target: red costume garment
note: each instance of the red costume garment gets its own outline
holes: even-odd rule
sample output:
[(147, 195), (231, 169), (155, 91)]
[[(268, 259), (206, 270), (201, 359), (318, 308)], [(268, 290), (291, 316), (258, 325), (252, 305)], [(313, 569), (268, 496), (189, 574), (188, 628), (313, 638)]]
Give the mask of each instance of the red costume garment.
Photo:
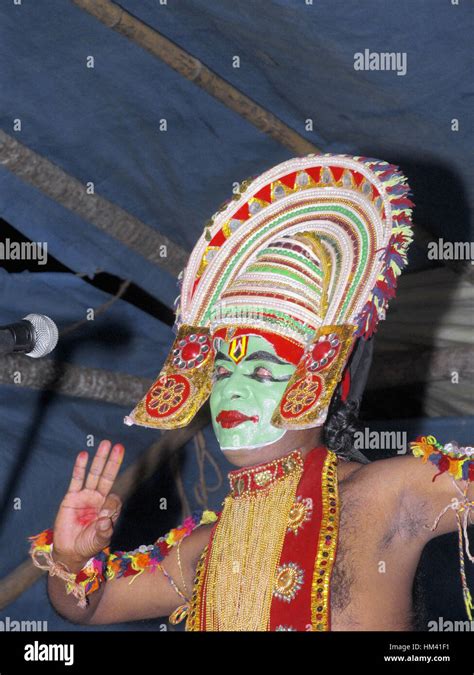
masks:
[[(221, 523), (222, 516), (226, 508), (231, 508), (235, 499), (249, 499), (260, 496), (266, 500), (275, 483), (284, 475), (286, 464), (296, 458), (303, 462), (303, 469), (286, 522), (262, 523), (261, 527), (283, 527), (285, 531), (283, 543), (276, 570), (267, 569), (268, 576), (273, 576), (273, 591), (268, 616), (261, 616), (261, 630), (320, 631), (330, 630), (330, 579), (336, 553), (338, 529), (337, 456), (321, 446), (310, 451), (303, 459), (297, 450), (275, 461), (231, 471), (229, 475), (231, 491), (213, 528), (209, 544), (203, 552), (197, 571), (193, 595), (186, 628), (193, 631), (221, 629), (219, 616), (211, 620), (213, 594), (209, 584), (208, 573), (209, 563)], [(252, 593), (244, 592), (247, 584), (258, 583), (258, 579), (249, 578), (243, 581), (243, 601), (250, 600)], [(222, 564), (230, 569), (235, 561), (223, 559)], [(251, 536), (260, 537), (258, 528)], [(274, 532), (274, 538), (278, 540), (278, 532)], [(248, 574), (253, 571), (248, 569), (243, 572)], [(242, 530), (248, 524), (242, 522)]]

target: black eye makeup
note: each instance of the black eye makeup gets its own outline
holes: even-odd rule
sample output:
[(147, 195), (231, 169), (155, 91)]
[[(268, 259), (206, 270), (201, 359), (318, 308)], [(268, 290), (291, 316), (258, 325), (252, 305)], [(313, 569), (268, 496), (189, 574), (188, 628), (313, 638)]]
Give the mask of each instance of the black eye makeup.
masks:
[[(268, 381), (271, 382), (282, 382), (290, 380), (291, 375), (280, 377), (274, 377), (271, 372), (263, 366), (256, 366), (252, 373), (244, 374), (245, 376), (256, 380), (260, 382)], [(219, 381), (230, 376), (231, 372), (227, 370), (224, 366), (217, 366), (214, 371), (213, 376), (213, 380)]]
[[(216, 367), (213, 372), (212, 377), (215, 380), (220, 380), (231, 375), (231, 372), (227, 370), (224, 366), (216, 366)], [(218, 371), (220, 370), (221, 372)]]
[(266, 368), (262, 366), (256, 366), (252, 374), (246, 374), (246, 376), (259, 381), (277, 381), (273, 376), (271, 372)]

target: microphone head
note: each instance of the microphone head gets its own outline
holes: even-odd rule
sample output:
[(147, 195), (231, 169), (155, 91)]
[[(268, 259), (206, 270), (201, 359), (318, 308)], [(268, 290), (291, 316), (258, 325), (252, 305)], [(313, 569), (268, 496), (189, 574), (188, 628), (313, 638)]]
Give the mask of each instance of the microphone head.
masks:
[(31, 313), (24, 317), (23, 320), (29, 321), (33, 326), (35, 334), (35, 344), (32, 350), (25, 355), (35, 358), (41, 357), (51, 352), (56, 347), (58, 340), (58, 329), (54, 321), (49, 317), (44, 315)]

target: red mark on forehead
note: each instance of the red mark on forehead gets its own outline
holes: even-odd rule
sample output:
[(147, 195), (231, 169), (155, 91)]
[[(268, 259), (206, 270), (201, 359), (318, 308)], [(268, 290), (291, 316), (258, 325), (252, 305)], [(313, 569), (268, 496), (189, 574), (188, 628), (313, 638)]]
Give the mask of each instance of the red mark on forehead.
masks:
[(240, 336), (231, 340), (229, 347), (228, 354), (231, 359), (237, 364), (245, 357), (247, 353), (248, 343), (248, 336)]

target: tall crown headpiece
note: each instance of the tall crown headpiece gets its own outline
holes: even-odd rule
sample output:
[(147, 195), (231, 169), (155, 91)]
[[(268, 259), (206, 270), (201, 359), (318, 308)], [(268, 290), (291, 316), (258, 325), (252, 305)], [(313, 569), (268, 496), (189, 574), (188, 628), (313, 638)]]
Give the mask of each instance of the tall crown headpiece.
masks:
[(249, 335), (260, 335), (272, 342), (278, 354), (297, 366), (272, 417), (272, 424), (289, 430), (320, 426), (324, 422), (332, 396), (345, 371), (356, 341), (369, 339), (385, 316), (389, 300), (395, 295), (397, 279), (407, 261), (407, 249), (412, 239), (411, 206), (407, 181), (397, 167), (376, 159), (327, 154), (293, 158), (239, 185), (239, 191), (214, 214), (197, 243), (180, 278), (181, 293), (176, 302), (175, 342), (157, 379), (124, 422), (171, 430), (188, 424), (211, 393), (215, 353), (221, 340), (237, 340)]

